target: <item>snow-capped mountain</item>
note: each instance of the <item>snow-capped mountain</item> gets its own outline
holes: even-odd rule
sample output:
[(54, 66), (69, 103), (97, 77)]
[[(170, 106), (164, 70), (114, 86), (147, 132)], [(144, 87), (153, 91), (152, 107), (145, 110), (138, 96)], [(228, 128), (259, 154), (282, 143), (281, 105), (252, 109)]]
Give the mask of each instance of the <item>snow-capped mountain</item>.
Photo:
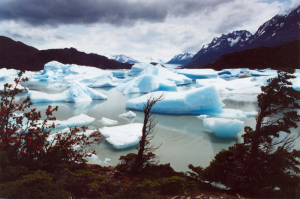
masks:
[[(212, 42), (208, 44), (203, 46), (200, 51), (196, 54), (194, 56), (190, 61), (190, 63), (195, 62), (196, 64), (192, 67), (190, 68), (202, 67), (209, 63), (213, 62), (217, 59), (222, 55), (226, 53), (230, 53), (238, 51), (244, 46), (251, 37), (252, 35), (249, 31), (245, 30), (241, 30), (239, 31), (233, 31), (232, 33), (226, 34), (222, 34), (221, 37), (215, 37), (212, 41)], [(186, 67), (189, 68), (189, 66)]]
[(140, 62), (128, 56), (122, 54), (118, 55), (112, 55), (107, 53), (103, 56), (105, 56), (109, 59), (112, 59), (121, 63), (126, 63), (133, 64), (138, 63)]
[(168, 62), (166, 63), (169, 64), (184, 64), (188, 62), (194, 55), (195, 54), (185, 52), (185, 53), (180, 54), (176, 55)]
[(290, 10), (280, 12), (270, 20), (266, 22), (261, 26), (259, 28), (255, 34), (250, 38), (248, 44), (249, 48), (261, 46), (265, 46), (269, 47), (276, 46), (289, 42), (300, 39), (300, 5), (297, 8)]
[(167, 62), (163, 59), (161, 58), (159, 58), (145, 57), (144, 59), (140, 59), (140, 62), (150, 62), (148, 63), (152, 62), (159, 63), (159, 64)]
[(263, 46), (269, 47), (276, 46), (289, 42), (300, 39), (300, 5), (298, 7), (292, 10), (279, 13), (261, 26), (259, 28), (253, 36), (250, 32), (245, 30), (239, 31), (234, 31), (226, 35), (222, 33), (221, 37), (215, 37), (212, 42), (208, 44), (203, 46), (199, 52), (186, 64), (185, 68), (200, 68), (204, 66), (217, 60), (222, 54), (237, 52), (258, 47)]

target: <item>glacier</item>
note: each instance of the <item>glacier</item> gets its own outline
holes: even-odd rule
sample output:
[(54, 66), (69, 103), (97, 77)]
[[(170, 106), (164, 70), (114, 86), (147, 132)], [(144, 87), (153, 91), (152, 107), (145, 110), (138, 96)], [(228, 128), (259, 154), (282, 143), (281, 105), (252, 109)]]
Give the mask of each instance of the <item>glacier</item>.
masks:
[(99, 130), (109, 143), (113, 145), (114, 148), (118, 149), (122, 149), (137, 145), (139, 142), (139, 138), (142, 134), (143, 123), (133, 123), (131, 124), (124, 125), (112, 127), (104, 127), (99, 129)]

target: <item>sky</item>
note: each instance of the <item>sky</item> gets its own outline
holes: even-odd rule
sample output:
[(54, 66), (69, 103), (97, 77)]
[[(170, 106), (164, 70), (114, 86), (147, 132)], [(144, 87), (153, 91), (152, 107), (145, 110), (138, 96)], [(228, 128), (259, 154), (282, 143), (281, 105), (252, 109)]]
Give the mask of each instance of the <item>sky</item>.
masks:
[(184, 52), (197, 53), (203, 45), (210, 43), (212, 39), (236, 30), (247, 30), (254, 34), (260, 25), (273, 17), (281, 10), (290, 9), (300, 5), (300, 0), (183, 0), (0, 0), (0, 35), (8, 37), (39, 49), (68, 48), (73, 47), (80, 51), (88, 53), (96, 53), (102, 55), (106, 53), (115, 54), (123, 54), (141, 61), (146, 57), (159, 58), (169, 61), (173, 56)]

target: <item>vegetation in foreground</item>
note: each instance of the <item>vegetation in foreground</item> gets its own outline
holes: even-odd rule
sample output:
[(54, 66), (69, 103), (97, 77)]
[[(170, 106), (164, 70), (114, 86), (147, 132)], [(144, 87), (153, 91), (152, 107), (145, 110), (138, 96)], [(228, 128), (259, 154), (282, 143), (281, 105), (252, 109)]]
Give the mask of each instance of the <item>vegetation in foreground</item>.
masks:
[[(150, 111), (155, 103), (163, 98), (154, 99), (150, 98), (144, 108), (144, 126), (137, 153), (119, 157), (122, 163), (115, 168), (96, 165), (88, 165), (84, 158), (96, 153), (92, 149), (93, 144), (99, 144), (100, 133), (95, 132), (89, 136), (78, 136), (75, 132), (84, 131), (87, 127), (71, 128), (69, 132), (57, 133), (53, 140), (49, 140), (50, 129), (56, 127), (50, 121), (56, 119), (52, 115), (57, 108), (48, 107), (45, 120), (41, 120), (41, 113), (33, 109), (29, 112), (25, 112), (31, 105), (29, 97), (19, 103), (14, 99), (21, 90), (17, 89), (16, 85), (20, 83), (22, 72), (17, 79), (15, 87), (6, 84), (1, 98), (0, 121), (0, 197), (5, 198), (141, 198), (166, 198), (178, 195), (196, 196), (202, 193), (217, 195), (224, 198), (230, 198), (239, 195), (249, 197), (297, 197), (297, 190), (300, 190), (299, 179), (299, 164), (300, 151), (290, 150), (297, 136), (287, 136), (280, 140), (276, 141), (282, 131), (290, 135), (290, 128), (296, 128), (300, 117), (295, 109), (299, 109), (300, 94), (288, 86), (288, 81), (292, 76), (284, 72), (279, 72), (278, 77), (273, 79), (268, 86), (262, 87), (263, 93), (258, 96), (259, 113), (255, 130), (245, 126), (244, 142), (236, 144), (228, 149), (220, 152), (207, 168), (196, 167), (189, 165), (193, 172), (175, 172), (169, 164), (159, 164), (154, 153), (155, 148), (149, 144), (154, 135), (155, 122)], [(228, 190), (222, 189), (212, 186), (210, 182), (220, 183), (226, 186)], [(78, 151), (73, 147), (80, 145)], [(20, 112), (24, 114), (16, 114)]]

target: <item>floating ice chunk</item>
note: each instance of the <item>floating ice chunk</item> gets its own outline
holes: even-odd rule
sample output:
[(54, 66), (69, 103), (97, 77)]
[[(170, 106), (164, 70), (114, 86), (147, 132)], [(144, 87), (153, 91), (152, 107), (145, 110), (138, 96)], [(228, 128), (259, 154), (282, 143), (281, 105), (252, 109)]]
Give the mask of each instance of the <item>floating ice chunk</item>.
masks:
[(113, 87), (117, 86), (117, 84), (112, 82), (112, 79), (108, 77), (104, 76), (99, 76), (96, 81), (96, 82), (91, 85), (90, 87)]
[(106, 157), (103, 163), (107, 164), (111, 164), (109, 162), (112, 160), (108, 158), (107, 158)]
[(113, 71), (112, 73), (113, 77), (120, 78), (125, 78), (125, 76), (126, 72), (124, 71)]
[(180, 69), (176, 71), (178, 72), (176, 73), (184, 75), (189, 78), (194, 80), (197, 79), (202, 79), (213, 78), (217, 78), (219, 77), (217, 72), (212, 69)]
[(59, 94), (49, 94), (36, 91), (31, 91), (27, 94), (31, 99), (32, 104), (33, 103), (37, 103), (56, 102), (71, 102), (75, 103), (76, 102), (91, 101), (94, 99), (107, 99), (107, 97), (99, 92), (93, 89), (87, 87), (83, 85), (78, 82), (72, 82), (69, 89)]
[(214, 113), (210, 115), (212, 116), (222, 118), (238, 119), (250, 117), (254, 117), (258, 114), (257, 113), (256, 111), (248, 112), (244, 112), (240, 110), (232, 109), (223, 109), (221, 113)]
[(221, 78), (231, 78), (231, 75), (225, 74), (223, 74), (218, 76)]
[[(14, 79), (18, 77), (16, 76), (2, 76), (2, 74), (0, 74), (0, 90), (1, 92), (4, 91), (4, 86), (6, 83), (14, 85), (13, 86), (11, 89), (13, 89), (15, 85)], [(18, 83), (17, 88), (24, 91), (21, 92), (26, 92), (30, 89), (26, 88), (26, 91), (24, 87), (19, 84)]]
[(251, 74), (249, 69), (247, 68), (241, 68), (237, 69), (225, 69), (219, 72), (218, 71), (218, 75), (225, 75), (223, 74), (230, 75), (232, 77), (238, 77), (241, 75), (239, 74), (247, 73)]
[(83, 134), (87, 136), (89, 136), (97, 130), (86, 130), (85, 132), (81, 132), (76, 134), (77, 135), (83, 135)]
[(234, 138), (238, 135), (237, 134), (243, 130), (244, 123), (243, 121), (226, 119), (220, 118), (208, 118), (203, 121), (204, 126), (210, 129), (217, 137), (224, 138)]
[(118, 123), (118, 121), (113, 120), (103, 117), (102, 118), (100, 121), (103, 125), (113, 125)]
[(97, 164), (101, 164), (101, 160), (99, 160), (98, 156), (94, 154), (89, 153), (86, 155), (90, 155), (90, 157), (88, 156), (84, 158), (90, 163)]
[(56, 128), (64, 128), (78, 126), (84, 126), (88, 125), (94, 121), (96, 119), (92, 117), (90, 117), (84, 114), (80, 114), (80, 115), (72, 117), (67, 120), (59, 121), (61, 120), (50, 121), (48, 122), (53, 123), (53, 121), (56, 126)]
[(250, 77), (248, 78), (236, 79), (228, 81), (225, 80), (220, 78), (210, 79), (202, 79), (196, 80), (196, 88), (206, 86), (212, 85), (216, 86), (216, 87), (220, 93), (224, 93), (229, 94), (237, 93), (256, 94), (261, 93), (261, 89), (260, 88), (257, 84), (256, 82), (252, 81), (252, 77)]
[(119, 117), (123, 117), (130, 118), (136, 117), (136, 114), (134, 112), (130, 111), (126, 112), (128, 113), (124, 113), (120, 115), (119, 116)]
[(157, 65), (153, 67), (149, 67), (143, 70), (140, 74), (140, 75), (145, 74), (149, 74), (154, 75), (167, 80), (173, 81), (177, 84), (175, 85), (183, 85), (192, 83), (192, 80), (189, 78), (183, 75), (175, 73), (163, 67), (159, 64), (157, 64)]
[(258, 70), (260, 71), (254, 70), (250, 70), (250, 72), (252, 75), (253, 76), (276, 76), (277, 74), (277, 70), (266, 69), (264, 70)]
[(130, 81), (121, 84), (116, 87), (116, 89), (120, 91), (124, 94), (135, 93), (147, 93), (157, 91), (173, 91), (178, 92), (177, 87), (175, 83), (167, 80), (162, 79), (156, 76), (144, 74), (135, 78)]
[(103, 70), (95, 67), (83, 66), (78, 65), (74, 64), (63, 64), (56, 61), (52, 61), (44, 65), (44, 70), (42, 74), (45, 75), (53, 76), (58, 77), (63, 77), (67, 81), (74, 81), (74, 80), (78, 81), (86, 79), (93, 79), (100, 76), (104, 75), (108, 76), (112, 76), (110, 71)]
[(56, 82), (57, 80), (57, 78), (52, 76), (46, 75), (42, 75), (38, 76), (35, 76), (29, 79), (29, 82), (36, 82), (40, 81), (45, 82)]
[(133, 124), (121, 125), (123, 126), (108, 127), (104, 127), (99, 129), (101, 133), (106, 139), (109, 143), (113, 145), (114, 148), (118, 149), (122, 149), (136, 145), (139, 143), (139, 138), (142, 134), (142, 130), (143, 124), (141, 123), (131, 123)]
[(203, 115), (197, 116), (198, 118), (203, 120), (207, 118), (209, 115), (201, 114)]
[(131, 76), (135, 76), (139, 75), (141, 71), (147, 68), (152, 67), (153, 67), (153, 65), (149, 63), (136, 63), (138, 64), (134, 64), (131, 69), (127, 74), (127, 75)]
[(141, 96), (137, 98), (131, 99), (126, 102), (126, 108), (132, 110), (143, 111), (143, 106), (151, 96), (155, 99), (162, 95), (163, 95), (163, 100), (156, 103), (152, 109), (152, 111), (156, 111), (157, 113), (172, 114), (204, 114), (221, 113), (224, 105), (220, 99), (219, 94), (214, 86), (207, 86), (209, 87), (200, 88), (179, 92), (156, 92)]

